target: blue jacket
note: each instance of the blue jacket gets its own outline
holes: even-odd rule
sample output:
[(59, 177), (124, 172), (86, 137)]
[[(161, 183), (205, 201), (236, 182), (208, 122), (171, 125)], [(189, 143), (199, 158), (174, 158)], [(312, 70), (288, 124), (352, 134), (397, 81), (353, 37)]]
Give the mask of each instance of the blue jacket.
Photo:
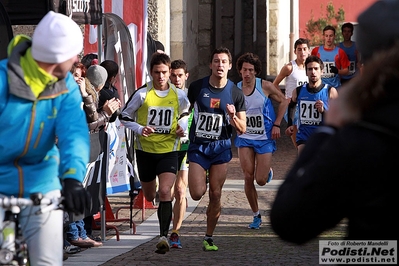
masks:
[[(61, 188), (60, 179), (70, 178), (83, 181), (89, 156), (89, 133), (85, 115), (82, 106), (82, 98), (77, 84), (69, 71), (67, 77), (61, 80), (54, 79), (46, 84), (44, 90), (36, 97), (33, 91), (35, 84), (41, 84), (44, 75), (40, 75), (41, 70), (31, 56), (31, 40), (25, 40), (16, 44), (9, 52), (9, 58), (0, 61), (0, 194), (11, 196), (28, 197), (32, 193), (39, 192), (44, 193)], [(58, 136), (58, 145), (55, 145), (56, 136)], [(21, 64), (21, 62), (34, 62), (30, 64)], [(28, 86), (27, 80), (33, 85)]]

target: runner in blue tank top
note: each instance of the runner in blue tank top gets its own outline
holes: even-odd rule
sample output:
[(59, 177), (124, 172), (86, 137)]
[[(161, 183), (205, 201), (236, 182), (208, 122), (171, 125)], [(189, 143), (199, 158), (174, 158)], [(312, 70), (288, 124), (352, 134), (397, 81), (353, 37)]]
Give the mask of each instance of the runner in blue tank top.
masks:
[(223, 185), (226, 179), (227, 171), (227, 164), (232, 158), (231, 146), (232, 128), (233, 126), (239, 134), (243, 134), (246, 130), (245, 100), (242, 91), (235, 86), (227, 77), (228, 73), (232, 66), (232, 56), (228, 49), (223, 47), (213, 51), (210, 62), (211, 75), (190, 84), (188, 92), (188, 97), (192, 107), (194, 108), (194, 113), (190, 130), (189, 137), (190, 143), (188, 151), (189, 169), (188, 180), (191, 197), (195, 200), (200, 200), (207, 190), (206, 177), (206, 170), (209, 170), (209, 203), (207, 211), (207, 226), (205, 236), (203, 240), (203, 249), (206, 251), (217, 251), (218, 247), (214, 244), (212, 236), (216, 226), (221, 210), (221, 197)]
[[(246, 113), (247, 125), (245, 133), (237, 136), (235, 139), (235, 145), (238, 149), (239, 157), (245, 180), (244, 190), (253, 214), (253, 222), (247, 227), (253, 229), (259, 229), (262, 222), (261, 215), (258, 204), (258, 195), (254, 183), (254, 179), (258, 185), (263, 186), (271, 181), (273, 174), (271, 167), (272, 155), (276, 148), (276, 139), (280, 137), (280, 124), (283, 118), (288, 102), (282, 92), (270, 82), (256, 77), (262, 70), (262, 65), (258, 56), (251, 53), (246, 53), (238, 58), (236, 66), (237, 70), (243, 79), (237, 85), (244, 93), (246, 104)], [(277, 119), (271, 99), (278, 103), (278, 108)]]
[(341, 30), (344, 41), (339, 43), (339, 47), (344, 50), (347, 55), (350, 62), (349, 70), (349, 74), (347, 75), (342, 75), (341, 78), (341, 84), (343, 84), (348, 81), (352, 79), (357, 73), (359, 69), (359, 57), (357, 49), (356, 44), (355, 42), (351, 40), (353, 33), (354, 28), (353, 24), (348, 22), (349, 23), (345, 23), (341, 26)]
[[(292, 101), (297, 102), (297, 107), (298, 115), (296, 140), (298, 151), (299, 154), (303, 149), (307, 140), (317, 127), (322, 125), (324, 111), (328, 110), (328, 103), (329, 99), (335, 98), (339, 95), (335, 88), (323, 83), (321, 77), (323, 69), (323, 62), (318, 56), (311, 55), (305, 60), (306, 72), (309, 79), (309, 83), (302, 86), (293, 91), (292, 97)], [(287, 128), (286, 133), (293, 129)]]

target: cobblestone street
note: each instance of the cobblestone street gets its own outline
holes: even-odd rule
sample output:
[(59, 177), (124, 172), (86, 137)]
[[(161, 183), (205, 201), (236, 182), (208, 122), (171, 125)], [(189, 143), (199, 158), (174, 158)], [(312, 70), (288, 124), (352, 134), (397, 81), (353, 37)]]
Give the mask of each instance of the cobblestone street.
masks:
[[(268, 215), (277, 190), (268, 183), (263, 190), (258, 191), (260, 207), (263, 222), (260, 230), (253, 230), (246, 228), (252, 220), (252, 214), (243, 189), (237, 190), (223, 190), (222, 199), (222, 212), (214, 234), (214, 240), (220, 249), (216, 252), (203, 252), (202, 247), (202, 240), (206, 227), (206, 210), (209, 198), (207, 194), (203, 197), (196, 208), (183, 223), (180, 233), (183, 249), (174, 249), (163, 255), (158, 254), (154, 252), (158, 237), (106, 262), (102, 266), (131, 265), (265, 265), (318, 265), (318, 239), (338, 239), (343, 236), (346, 224), (341, 224), (332, 230), (325, 233), (321, 237), (301, 246), (288, 243), (281, 240), (271, 229)], [(296, 156), (296, 150), (287, 136), (283, 135), (277, 142), (278, 148), (273, 157), (274, 180), (283, 180), (286, 172)], [(233, 160), (229, 163), (228, 174), (228, 180), (242, 180), (242, 173), (235, 150)], [(154, 210), (146, 210), (147, 211), (154, 212)]]

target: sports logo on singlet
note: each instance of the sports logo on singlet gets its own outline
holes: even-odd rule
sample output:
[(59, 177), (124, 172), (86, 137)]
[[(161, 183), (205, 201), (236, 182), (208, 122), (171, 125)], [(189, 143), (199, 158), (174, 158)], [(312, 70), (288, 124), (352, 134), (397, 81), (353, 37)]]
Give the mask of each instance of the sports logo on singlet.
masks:
[(259, 108), (254, 108), (256, 109), (251, 109), (246, 111), (246, 133), (249, 134), (260, 134), (260, 135), (264, 134), (264, 117), (261, 111), (259, 111)]
[(220, 108), (220, 99), (218, 98), (211, 98), (210, 101), (210, 108)]
[(147, 116), (148, 125), (154, 127), (155, 129), (155, 133), (162, 134), (170, 134), (172, 125), (172, 119), (174, 116), (174, 108), (172, 107), (158, 106), (153, 106), (148, 108), (148, 118)]
[(317, 109), (315, 106), (316, 101), (312, 101), (302, 100), (301, 99), (299, 108), (300, 116), (300, 123), (304, 125), (319, 125), (322, 120), (322, 115)]

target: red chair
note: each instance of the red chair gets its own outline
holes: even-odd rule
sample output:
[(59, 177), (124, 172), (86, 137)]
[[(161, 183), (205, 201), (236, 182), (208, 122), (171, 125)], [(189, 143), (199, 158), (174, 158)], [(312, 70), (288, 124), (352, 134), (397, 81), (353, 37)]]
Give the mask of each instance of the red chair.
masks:
[[(121, 208), (126, 208), (124, 207), (117, 208), (116, 215), (114, 215), (107, 197), (105, 197), (105, 218), (106, 228), (107, 230), (111, 229), (115, 230), (116, 234), (117, 241), (121, 240), (120, 239), (119, 232), (118, 228), (114, 225), (107, 224), (109, 223), (124, 222), (129, 221), (130, 223), (130, 229), (133, 229), (133, 234), (136, 234), (136, 225), (133, 220), (132, 217), (132, 210), (131, 213), (130, 218), (118, 218), (118, 213)], [(94, 230), (101, 230), (101, 214), (99, 211), (97, 214), (93, 215), (93, 219), (92, 228)], [(130, 205), (133, 206), (133, 202), (134, 198), (132, 196)]]

